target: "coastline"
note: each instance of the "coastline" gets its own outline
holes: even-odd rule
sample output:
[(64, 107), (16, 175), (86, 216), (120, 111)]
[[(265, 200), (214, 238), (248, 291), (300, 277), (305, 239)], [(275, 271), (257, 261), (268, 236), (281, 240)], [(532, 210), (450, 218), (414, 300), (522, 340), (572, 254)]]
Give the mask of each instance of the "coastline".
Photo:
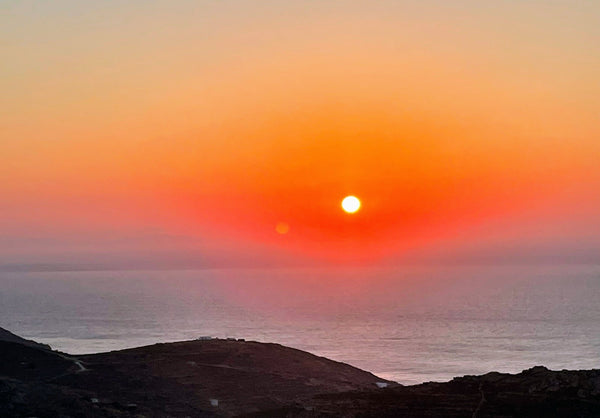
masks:
[[(561, 270), (511, 268), (491, 271), (458, 267), (454, 269), (408, 271), (369, 269), (349, 273), (316, 270), (290, 271), (164, 272), (122, 273), (114, 272), (59, 274), (25, 274), (2, 275), (0, 282), (3, 298), (0, 308), (1, 326), (65, 352), (79, 354), (130, 348), (161, 342), (183, 341), (203, 334), (221, 337), (241, 337), (263, 342), (276, 342), (350, 364), (406, 385), (430, 381), (443, 382), (464, 374), (479, 375), (492, 370), (513, 374), (540, 364), (554, 370), (575, 370), (595, 368), (600, 350), (600, 283), (597, 269)], [(278, 303), (266, 299), (273, 292), (282, 295)]]
[(128, 416), (282, 416), (294, 417), (369, 416), (574, 416), (592, 417), (600, 416), (600, 370), (552, 371), (540, 366), (515, 374), (492, 372), (479, 376), (462, 376), (443, 383), (430, 382), (417, 385), (405, 386), (378, 377), (367, 371), (306, 352), (277, 344), (231, 339), (202, 338), (197, 340), (158, 344), (130, 349), (78, 356), (57, 352), (2, 330), (0, 341), (1, 362), (0, 379), (0, 413), (4, 416), (89, 416), (123, 417)]

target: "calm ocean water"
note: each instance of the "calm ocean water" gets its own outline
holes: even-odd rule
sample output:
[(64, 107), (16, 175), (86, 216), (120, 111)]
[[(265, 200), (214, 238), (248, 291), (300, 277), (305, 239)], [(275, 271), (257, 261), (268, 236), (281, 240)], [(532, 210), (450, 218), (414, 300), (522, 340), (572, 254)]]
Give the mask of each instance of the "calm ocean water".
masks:
[(240, 269), (177, 271), (112, 271), (88, 272), (0, 273), (0, 326), (26, 337), (50, 344), (54, 348), (72, 353), (91, 353), (168, 341), (192, 339), (200, 336), (235, 337), (284, 344), (351, 364), (405, 384), (448, 380), (457, 375), (485, 373), (492, 370), (514, 372), (537, 365), (558, 369), (600, 368), (600, 266), (505, 267), (475, 267), (318, 269)]

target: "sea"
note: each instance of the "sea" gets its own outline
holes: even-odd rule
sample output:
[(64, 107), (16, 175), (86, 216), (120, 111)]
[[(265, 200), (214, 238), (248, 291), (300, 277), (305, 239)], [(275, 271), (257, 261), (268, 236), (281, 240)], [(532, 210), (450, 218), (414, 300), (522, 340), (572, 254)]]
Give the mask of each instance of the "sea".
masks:
[(55, 349), (74, 354), (101, 352), (157, 343), (195, 339), (203, 336), (240, 338), (286, 345), (350, 364), (403, 384), (415, 384), (428, 381), (447, 381), (456, 376), (479, 374), (495, 371), (514, 373), (540, 364), (554, 370), (600, 368), (600, 265), (492, 266), (443, 266), (362, 267), (348, 268), (252, 268), (138, 271), (0, 272), (0, 326), (26, 338), (49, 344)]

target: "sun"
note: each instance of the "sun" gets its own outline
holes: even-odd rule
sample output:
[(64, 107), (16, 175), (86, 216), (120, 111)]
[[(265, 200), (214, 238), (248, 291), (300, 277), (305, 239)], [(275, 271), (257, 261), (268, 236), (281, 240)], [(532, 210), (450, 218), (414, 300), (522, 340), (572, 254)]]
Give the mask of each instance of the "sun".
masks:
[(353, 213), (357, 212), (360, 208), (361, 207), (361, 203), (359, 199), (357, 197), (353, 196), (347, 196), (342, 200), (341, 205), (344, 211), (348, 213)]

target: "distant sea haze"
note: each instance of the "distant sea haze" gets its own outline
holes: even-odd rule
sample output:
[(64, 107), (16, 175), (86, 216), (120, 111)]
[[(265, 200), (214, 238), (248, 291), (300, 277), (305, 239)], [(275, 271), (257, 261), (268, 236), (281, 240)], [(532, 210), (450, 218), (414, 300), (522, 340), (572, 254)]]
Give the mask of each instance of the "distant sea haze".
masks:
[(448, 380), (455, 376), (493, 371), (515, 372), (537, 365), (544, 365), (552, 369), (597, 369), (600, 359), (600, 270), (599, 265), (535, 266), (504, 266), (493, 267), (452, 266), (448, 267), (360, 268), (215, 269), (168, 271), (0, 272), (0, 326), (68, 353), (92, 353), (169, 341), (194, 339), (203, 336), (232, 337), (279, 343), (345, 362), (404, 384)]

